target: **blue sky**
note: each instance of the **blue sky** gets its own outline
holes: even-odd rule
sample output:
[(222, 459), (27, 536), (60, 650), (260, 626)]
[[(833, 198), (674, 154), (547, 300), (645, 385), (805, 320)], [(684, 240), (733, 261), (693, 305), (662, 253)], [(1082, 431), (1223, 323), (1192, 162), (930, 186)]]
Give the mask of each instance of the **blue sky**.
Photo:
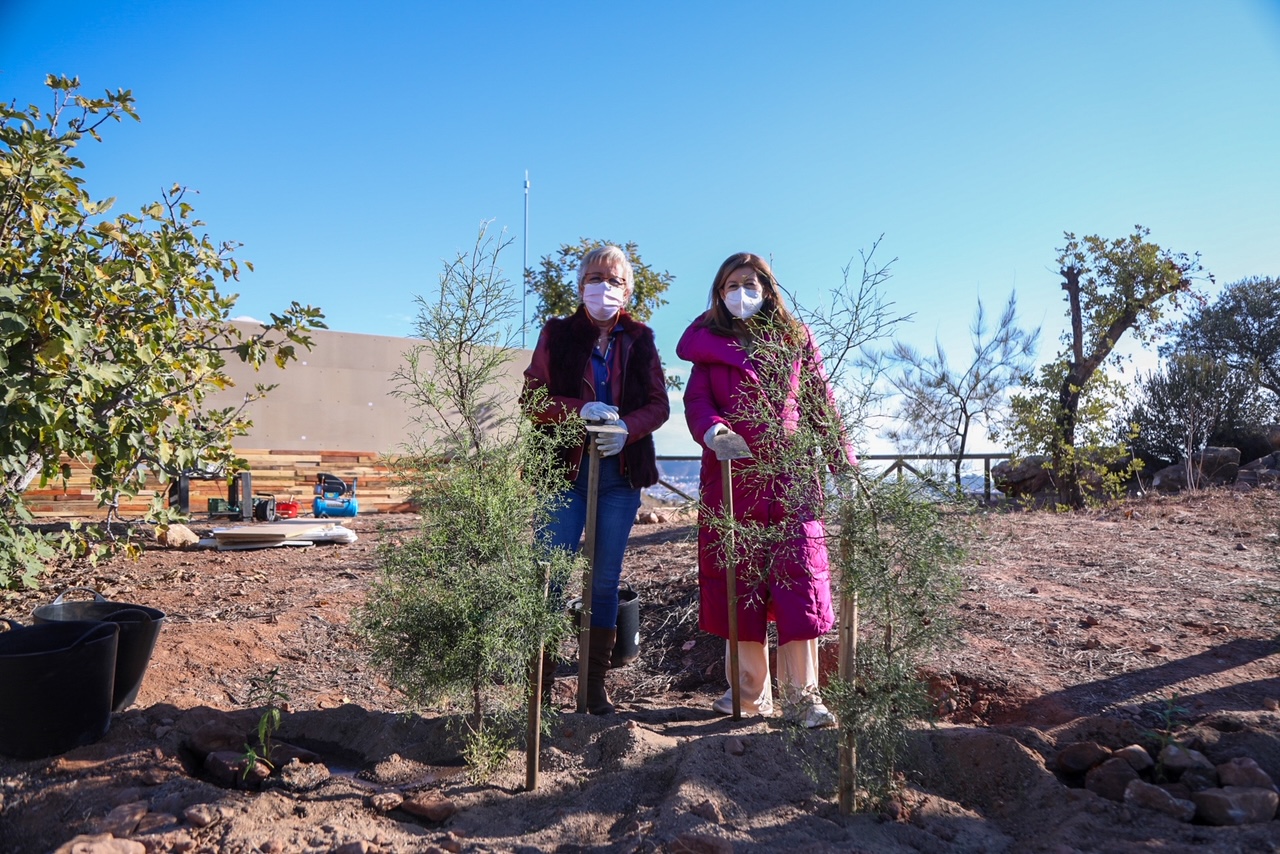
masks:
[[(841, 282), (841, 269), (883, 234), (878, 256), (897, 259), (885, 296), (916, 319), (898, 337), (926, 348), (938, 337), (956, 363), (966, 356), (967, 327), (979, 297), (995, 311), (1016, 287), (1024, 323), (1043, 326), (1041, 356), (1054, 351), (1065, 308), (1053, 263), (1064, 231), (1120, 237), (1141, 222), (1155, 241), (1175, 251), (1198, 252), (1220, 285), (1251, 275), (1280, 276), (1280, 1), (1112, 0), (1101, 2), (556, 3), (135, 2), (112, 4), (0, 0), (0, 98), (45, 104), (44, 74), (80, 75), (87, 91), (132, 88), (143, 120), (108, 128), (105, 143), (84, 146), (91, 191), (131, 210), (176, 181), (196, 188), (196, 209), (216, 238), (238, 240), (257, 269), (239, 284), (241, 313), (261, 317), (295, 299), (322, 307), (333, 330), (388, 335), (410, 334), (414, 294), (431, 294), (444, 259), (470, 246), (480, 221), (490, 219), (515, 239), (502, 264), (515, 280), (523, 263), (525, 169), (531, 174), (529, 262), (583, 236), (637, 242), (646, 261), (677, 278), (653, 324), (669, 370), (681, 371), (673, 350), (681, 330), (705, 306), (710, 279), (724, 256), (743, 249), (772, 257), (781, 282), (809, 302)], [(657, 437), (666, 454), (692, 450), (678, 416)]]

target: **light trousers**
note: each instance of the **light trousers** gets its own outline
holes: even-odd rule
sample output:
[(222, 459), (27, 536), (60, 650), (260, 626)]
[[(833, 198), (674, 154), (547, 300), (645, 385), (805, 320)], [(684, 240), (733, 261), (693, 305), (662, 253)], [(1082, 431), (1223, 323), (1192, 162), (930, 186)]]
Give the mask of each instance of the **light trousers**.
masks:
[[(808, 703), (820, 703), (818, 679), (818, 639), (789, 642), (778, 647), (777, 656), (779, 689), (784, 707), (798, 707)], [(769, 716), (773, 714), (774, 708), (767, 646), (761, 643), (740, 641), (738, 645), (740, 706), (742, 714)], [(732, 711), (732, 687), (713, 706), (718, 711), (729, 715)], [(729, 642), (726, 641), (725, 664), (725, 679), (731, 684), (729, 657)]]

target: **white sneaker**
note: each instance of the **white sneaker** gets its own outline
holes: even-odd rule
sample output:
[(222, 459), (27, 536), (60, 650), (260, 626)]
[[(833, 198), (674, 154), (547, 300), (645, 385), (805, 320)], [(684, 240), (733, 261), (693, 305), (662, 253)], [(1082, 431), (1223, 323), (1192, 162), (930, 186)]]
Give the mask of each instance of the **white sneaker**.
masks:
[[(742, 715), (760, 715), (766, 717), (772, 716), (774, 712), (772, 701), (768, 701), (753, 708), (748, 702), (740, 702), (741, 711)], [(728, 689), (725, 694), (712, 703), (712, 707), (714, 711), (722, 715), (732, 715), (733, 711), (732, 689)]]
[(785, 722), (793, 724), (798, 724), (807, 729), (823, 728), (834, 725), (836, 721), (835, 717), (820, 700), (806, 700), (793, 704), (785, 704), (783, 716)]
[(817, 702), (810, 706), (801, 723), (804, 728), (809, 729), (823, 728), (834, 726), (836, 722), (834, 715), (821, 702)]

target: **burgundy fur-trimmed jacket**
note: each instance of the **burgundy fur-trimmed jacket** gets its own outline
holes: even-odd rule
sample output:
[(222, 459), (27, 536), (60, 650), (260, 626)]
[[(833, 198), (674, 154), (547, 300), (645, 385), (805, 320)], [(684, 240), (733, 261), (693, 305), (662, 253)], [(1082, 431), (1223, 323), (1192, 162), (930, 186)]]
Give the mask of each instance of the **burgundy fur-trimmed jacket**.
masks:
[[(611, 378), (612, 398), (628, 430), (627, 444), (616, 458), (633, 488), (652, 486), (659, 478), (652, 433), (667, 421), (670, 412), (664, 374), (651, 329), (622, 312), (618, 320), (615, 341), (620, 377)], [(599, 332), (581, 305), (573, 316), (549, 320), (542, 330), (529, 366), (524, 373), (524, 393), (521, 401), (527, 414), (537, 423), (554, 423), (562, 421), (571, 413), (579, 413), (586, 403), (597, 399), (591, 357)], [(584, 431), (583, 443), (563, 453), (569, 480), (576, 480), (586, 442)], [(539, 412), (529, 411), (528, 393), (543, 387), (548, 389), (547, 405)]]

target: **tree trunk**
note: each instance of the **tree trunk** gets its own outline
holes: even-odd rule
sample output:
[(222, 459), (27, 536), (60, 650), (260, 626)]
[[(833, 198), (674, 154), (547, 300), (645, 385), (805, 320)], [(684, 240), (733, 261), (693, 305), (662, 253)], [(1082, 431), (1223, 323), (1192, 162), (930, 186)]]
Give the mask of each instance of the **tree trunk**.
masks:
[(1082, 382), (1072, 370), (1065, 379), (1059, 394), (1059, 409), (1056, 420), (1057, 434), (1053, 450), (1053, 470), (1057, 485), (1059, 502), (1075, 509), (1083, 507), (1084, 503), (1074, 451), (1077, 415)]

